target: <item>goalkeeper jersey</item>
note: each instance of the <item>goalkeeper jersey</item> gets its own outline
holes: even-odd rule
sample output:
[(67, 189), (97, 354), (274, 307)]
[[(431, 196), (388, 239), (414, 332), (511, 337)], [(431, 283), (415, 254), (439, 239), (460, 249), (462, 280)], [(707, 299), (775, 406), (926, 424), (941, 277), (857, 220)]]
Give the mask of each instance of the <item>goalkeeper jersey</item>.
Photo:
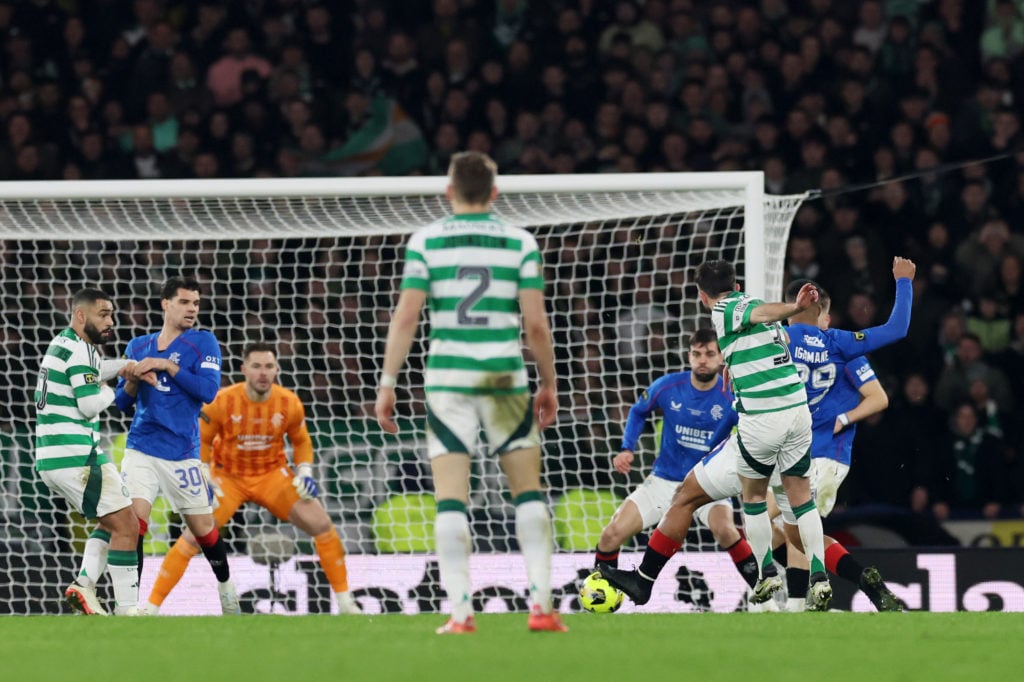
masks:
[(780, 411), (806, 404), (807, 400), (804, 386), (791, 359), (785, 331), (779, 323), (750, 323), (751, 312), (764, 302), (742, 292), (735, 291), (717, 302), (712, 309), (711, 318), (718, 336), (718, 342), (727, 366), (736, 400), (736, 412), (752, 414)]
[(304, 407), (301, 401), (295, 393), (276, 384), (272, 386), (268, 398), (260, 402), (254, 402), (249, 398), (243, 382), (222, 389), (213, 402), (203, 408), (200, 419), (201, 458), (232, 475), (261, 475), (288, 465), (284, 444), (286, 435), (293, 449), (293, 464), (313, 463), (312, 442), (306, 425)]
[(36, 469), (41, 470), (86, 466), (91, 454), (96, 453), (96, 464), (102, 464), (110, 460), (99, 450), (99, 413), (113, 402), (114, 394), (110, 387), (100, 383), (100, 369), (101, 357), (96, 347), (80, 338), (72, 328), (66, 328), (49, 345), (42, 361), (34, 397), (37, 413), (35, 436)]
[(218, 341), (210, 331), (190, 329), (177, 336), (163, 351), (158, 349), (158, 333), (136, 337), (129, 342), (125, 352), (127, 359), (140, 361), (148, 357), (156, 357), (168, 359), (180, 368), (173, 378), (168, 372), (158, 372), (156, 387), (140, 381), (136, 397), (130, 396), (124, 390), (125, 380), (120, 378), (116, 391), (116, 402), (119, 409), (127, 412), (134, 404), (135, 412), (125, 447), (165, 460), (176, 461), (199, 458), (199, 435), (198, 422), (200, 410), (204, 404), (213, 401), (220, 387), (221, 375), (221, 354)]
[(520, 340), (520, 313), (518, 300), (520, 289), (544, 289), (540, 254), (535, 238), (525, 230), (508, 225), (487, 213), (458, 214), (418, 230), (410, 239), (407, 246), (402, 288), (414, 288), (427, 292), (430, 326), (430, 342), (425, 377), (425, 390), (497, 395), (528, 392), (528, 384)]

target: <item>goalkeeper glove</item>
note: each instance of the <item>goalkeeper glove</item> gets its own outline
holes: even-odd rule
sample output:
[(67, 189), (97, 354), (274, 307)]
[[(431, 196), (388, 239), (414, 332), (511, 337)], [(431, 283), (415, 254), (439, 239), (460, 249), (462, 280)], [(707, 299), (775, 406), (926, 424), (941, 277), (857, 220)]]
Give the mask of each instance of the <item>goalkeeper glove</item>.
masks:
[(293, 485), (302, 499), (313, 499), (319, 496), (319, 487), (312, 475), (312, 464), (304, 463), (297, 466), (297, 474), (293, 480)]
[(221, 487), (212, 476), (209, 464), (205, 462), (200, 462), (200, 466), (205, 480), (207, 484), (209, 501), (213, 508), (215, 509), (219, 506), (220, 498), (225, 495)]

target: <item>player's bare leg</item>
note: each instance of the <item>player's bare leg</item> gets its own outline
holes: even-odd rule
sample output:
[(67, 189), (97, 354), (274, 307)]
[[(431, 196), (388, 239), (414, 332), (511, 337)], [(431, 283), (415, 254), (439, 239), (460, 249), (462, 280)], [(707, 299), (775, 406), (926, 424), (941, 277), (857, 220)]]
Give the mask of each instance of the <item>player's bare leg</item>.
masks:
[(643, 520), (637, 505), (632, 500), (626, 499), (618, 508), (602, 531), (595, 556), (595, 568), (602, 565), (617, 567), (618, 557), (620, 548), (626, 541), (639, 533), (643, 528)]
[(713, 501), (690, 472), (676, 491), (670, 507), (649, 539), (640, 567), (631, 572), (600, 565), (599, 571), (611, 584), (625, 593), (635, 604), (642, 605), (649, 601), (654, 582), (667, 562), (682, 546), (692, 522), (693, 515), (699, 507)]
[(539, 447), (530, 447), (512, 451), (501, 455), (500, 464), (508, 479), (510, 491), (516, 510), (516, 534), (524, 560), (530, 585), (531, 606), (528, 627), (531, 631), (546, 631), (563, 632), (568, 630), (557, 612), (553, 609), (551, 583), (552, 524), (541, 483), (541, 460)]
[(466, 453), (449, 453), (435, 457), (431, 461), (437, 507), (437, 514), (435, 522), (435, 540), (441, 579), (451, 605), (451, 616), (445, 624), (435, 631), (439, 634), (468, 634), (476, 631), (473, 615), (469, 561), (471, 549), (471, 538), (467, 512), (469, 488), (470, 458)]
[(139, 580), (136, 551), (139, 525), (132, 507), (126, 507), (118, 511), (100, 517), (98, 527), (87, 542), (80, 573), (74, 582), (65, 591), (65, 600), (76, 610), (89, 615), (108, 615), (95, 593), (96, 581), (105, 570), (109, 571), (113, 588), (115, 603), (114, 615), (132, 615), (137, 613)]
[(340, 614), (360, 614), (361, 610), (349, 591), (344, 547), (335, 527), (320, 502), (314, 499), (301, 499), (292, 506), (288, 516), (288, 521), (312, 537), (322, 567), (335, 594), (335, 598)]

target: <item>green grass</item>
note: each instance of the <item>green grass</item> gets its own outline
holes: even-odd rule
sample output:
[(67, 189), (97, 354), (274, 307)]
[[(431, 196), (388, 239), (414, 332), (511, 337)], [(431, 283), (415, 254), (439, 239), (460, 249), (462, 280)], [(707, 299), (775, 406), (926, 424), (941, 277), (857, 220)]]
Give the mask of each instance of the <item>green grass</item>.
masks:
[(530, 680), (640, 680), (646, 682), (783, 679), (843, 681), (1018, 679), (1021, 661), (1020, 643), (1024, 638), (1024, 614), (981, 613), (825, 614), (733, 614), (574, 615), (566, 617), (571, 633), (527, 633), (524, 614), (479, 615), (477, 635), (436, 637), (432, 629), (444, 621), (442, 616), (291, 617), (253, 616), (234, 618), (169, 617), (129, 619), (56, 616), (0, 618), (0, 658), (4, 680), (118, 681), (263, 682), (414, 680)]

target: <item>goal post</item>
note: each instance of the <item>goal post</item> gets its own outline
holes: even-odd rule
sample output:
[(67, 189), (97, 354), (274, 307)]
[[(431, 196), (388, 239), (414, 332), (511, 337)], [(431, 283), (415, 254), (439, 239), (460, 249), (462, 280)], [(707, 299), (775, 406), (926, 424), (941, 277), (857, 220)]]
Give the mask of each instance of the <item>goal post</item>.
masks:
[[(306, 405), (324, 504), (346, 543), (353, 586), (376, 584), (356, 568), (362, 558), (429, 555), (432, 546), (429, 468), (422, 453), (424, 334), (414, 346), (398, 387), (402, 431), (396, 439), (380, 432), (372, 415), (376, 379), (402, 267), (403, 246), (410, 232), (447, 214), (444, 177), (144, 181), (0, 182), (0, 252), (8, 323), (2, 332), (7, 412), (0, 433), (6, 454), (0, 475), (0, 576), (0, 613), (57, 613), (62, 589), (72, 578), (85, 527), (46, 489), (33, 469), (31, 392), (45, 346), (66, 323), (70, 295), (82, 286), (99, 286), (115, 298), (117, 340), (109, 350), (120, 354), (129, 338), (160, 328), (159, 286), (170, 275), (193, 275), (203, 283), (202, 324), (223, 344), (225, 384), (241, 380), (239, 352), (246, 342), (264, 338), (278, 345), (283, 385), (296, 391)], [(545, 433), (545, 468), (562, 562), (586, 567), (591, 557), (571, 554), (591, 549), (614, 506), (648, 473), (656, 450), (652, 428), (645, 434), (635, 470), (628, 479), (610, 471), (629, 407), (644, 388), (659, 375), (685, 368), (685, 342), (690, 332), (708, 323), (692, 285), (692, 269), (708, 257), (734, 261), (746, 291), (770, 300), (780, 298), (789, 225), (806, 195), (766, 196), (761, 172), (510, 176), (499, 176), (495, 214), (534, 233), (542, 250), (559, 379), (560, 411), (557, 425)], [(496, 461), (485, 454), (474, 459), (470, 512), (477, 551), (500, 556), (515, 549), (512, 513)], [(247, 504), (225, 531), (236, 562), (251, 555), (248, 538), (281, 534), (297, 539), (300, 569), (314, 587), (309, 610), (329, 610), (329, 594), (307, 538), (260, 509)], [(151, 528), (142, 597), (181, 524), (165, 510), (158, 510)], [(103, 445), (118, 458), (130, 419), (111, 407), (101, 420)], [(692, 532), (687, 550), (714, 549), (709, 532)], [(188, 575), (210, 572), (202, 561)]]

